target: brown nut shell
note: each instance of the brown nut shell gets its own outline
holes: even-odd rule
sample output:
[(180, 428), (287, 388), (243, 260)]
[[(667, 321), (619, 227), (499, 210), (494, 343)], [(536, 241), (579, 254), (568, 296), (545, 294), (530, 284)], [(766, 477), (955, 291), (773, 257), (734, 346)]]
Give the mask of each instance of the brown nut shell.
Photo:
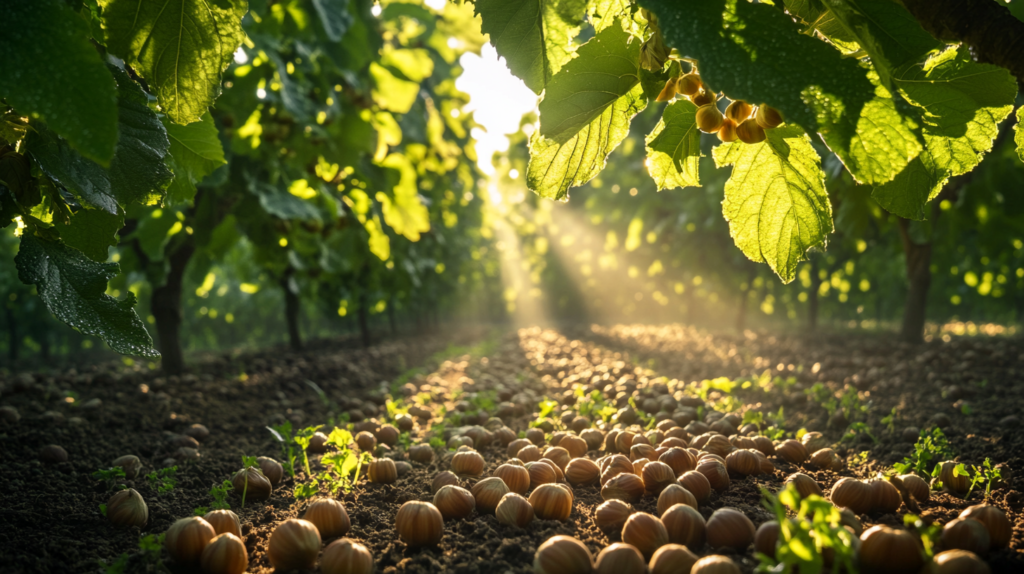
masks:
[(638, 502), (643, 495), (645, 490), (645, 486), (641, 478), (631, 473), (621, 473), (608, 480), (601, 489), (601, 495), (604, 500), (617, 499), (630, 503)]
[(194, 565), (199, 562), (203, 549), (216, 534), (212, 526), (203, 519), (194, 516), (177, 520), (166, 532), (164, 540), (164, 545), (172, 560), (180, 564), (189, 565)]
[(459, 519), (468, 517), (473, 511), (476, 505), (475, 500), (471, 492), (462, 487), (451, 485), (446, 485), (439, 489), (435, 494), (433, 500), (433, 504), (440, 512), (445, 520)]
[(655, 552), (650, 561), (649, 566), (650, 574), (676, 574), (682, 572), (690, 572), (693, 566), (698, 560), (697, 556), (686, 547), (679, 544), (670, 543), (661, 547)]
[(570, 461), (565, 469), (565, 477), (567, 482), (573, 486), (587, 486), (595, 484), (600, 480), (600, 468), (592, 460), (585, 458), (575, 458)]
[(298, 569), (310, 569), (314, 568), (320, 549), (322, 540), (316, 526), (306, 520), (294, 519), (287, 519), (279, 524), (274, 530), (269, 539), (267, 554), (273, 567), (283, 571)]
[(860, 537), (861, 543), (860, 556), (861, 568), (865, 571), (883, 574), (896, 574), (906, 572), (917, 572), (923, 564), (921, 551), (916, 537), (906, 530), (898, 530), (882, 525), (877, 525), (864, 532)]
[(646, 569), (646, 563), (643, 556), (637, 548), (629, 544), (623, 543), (614, 543), (601, 550), (597, 557), (594, 574), (612, 574), (643, 573)]
[(710, 498), (711, 490), (711, 485), (706, 476), (696, 471), (688, 471), (681, 476), (678, 481), (681, 485), (693, 494), (698, 502), (705, 502)]
[(635, 547), (643, 554), (646, 559), (650, 559), (658, 548), (670, 542), (668, 531), (660, 519), (648, 513), (638, 512), (631, 515), (626, 521), (622, 530), (622, 541)]
[(608, 532), (621, 532), (621, 529), (627, 519), (634, 511), (632, 506), (622, 500), (616, 499), (612, 499), (604, 502), (595, 509), (594, 520), (596, 526), (603, 531)]
[(657, 511), (660, 516), (673, 505), (677, 504), (684, 504), (698, 509), (698, 504), (696, 498), (687, 490), (678, 483), (674, 483), (665, 488), (659, 495), (657, 505)]
[(490, 514), (494, 513), (501, 499), (510, 492), (509, 487), (499, 478), (495, 477), (491, 477), (482, 480), (472, 486), (471, 491), (476, 503), (477, 512)]
[(222, 533), (211, 539), (202, 552), (200, 558), (200, 565), (203, 571), (208, 574), (243, 574), (248, 567), (248, 553), (241, 539), (233, 533)]
[(144, 499), (136, 490), (130, 488), (116, 492), (108, 501), (106, 508), (106, 516), (114, 524), (120, 526), (132, 526), (143, 527), (148, 521), (148, 507)]
[(374, 569), (374, 563), (372, 555), (364, 545), (346, 538), (342, 538), (331, 543), (324, 549), (320, 563), (320, 570), (322, 574), (371, 574)]
[(999, 550), (1008, 547), (1012, 534), (1012, 526), (1005, 513), (997, 507), (985, 504), (980, 504), (968, 508), (960, 514), (959, 518), (971, 518), (980, 522), (988, 529), (991, 542), (990, 550)]
[(241, 538), (242, 536), (240, 521), (238, 517), (233, 511), (226, 509), (221, 509), (208, 512), (203, 518), (212, 526), (216, 534), (220, 534), (229, 533)]
[(543, 520), (555, 520), (564, 521), (568, 519), (572, 510), (573, 495), (565, 485), (551, 484), (542, 484), (532, 492), (528, 500), (534, 511), (536, 517)]
[(497, 519), (500, 523), (521, 528), (525, 527), (534, 519), (534, 511), (528, 500), (519, 494), (513, 493), (507, 493), (499, 502), (496, 508), (495, 513)]
[(594, 566), (592, 554), (579, 540), (568, 536), (558, 535), (549, 539), (540, 545), (535, 554), (533, 569), (535, 574), (592, 574)]
[(433, 546), (439, 543), (442, 537), (444, 524), (441, 512), (432, 504), (420, 501), (408, 501), (401, 506), (396, 516), (395, 522), (398, 533), (401, 538), (408, 546), (413, 547)]
[(752, 522), (745, 514), (738, 510), (725, 507), (715, 511), (708, 520), (706, 527), (708, 544), (713, 548), (729, 548), (739, 551), (744, 550), (754, 542), (755, 528)]
[(313, 524), (317, 529), (322, 539), (341, 537), (347, 533), (352, 525), (344, 505), (339, 501), (329, 498), (321, 498), (312, 502), (307, 508), (303, 518)]
[(693, 551), (698, 551), (704, 546), (706, 539), (706, 522), (702, 515), (693, 507), (682, 504), (672, 506), (662, 514), (661, 519), (668, 533), (670, 542), (683, 545)]

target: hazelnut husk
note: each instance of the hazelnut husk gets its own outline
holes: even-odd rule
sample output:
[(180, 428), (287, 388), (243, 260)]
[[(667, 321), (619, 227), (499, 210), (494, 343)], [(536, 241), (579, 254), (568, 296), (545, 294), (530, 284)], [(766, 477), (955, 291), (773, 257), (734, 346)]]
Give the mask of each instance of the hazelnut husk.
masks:
[(738, 510), (725, 507), (715, 511), (708, 520), (706, 525), (707, 541), (712, 548), (729, 548), (741, 551), (745, 549), (754, 542), (755, 528), (752, 522), (745, 514)]
[(545, 520), (553, 520), (566, 521), (570, 515), (572, 510), (573, 495), (570, 490), (563, 485), (553, 484), (543, 484), (534, 489), (529, 498), (529, 502), (538, 518)]
[(236, 493), (241, 497), (244, 493), (247, 500), (265, 500), (269, 498), (272, 492), (272, 487), (271, 483), (262, 473), (257, 467), (248, 467), (238, 471), (232, 478), (232, 484)]
[(284, 474), (284, 470), (282, 465), (274, 459), (267, 457), (257, 457), (257, 463), (262, 473), (270, 482), (272, 487), (276, 487), (283, 480)]
[(594, 566), (592, 554), (579, 540), (568, 536), (558, 535), (549, 539), (540, 545), (535, 554), (533, 569), (535, 574), (592, 574)]
[(677, 504), (672, 506), (662, 514), (661, 519), (668, 533), (670, 542), (686, 546), (692, 550), (698, 550), (704, 545), (706, 538), (706, 523), (702, 515), (693, 507), (683, 504)]
[(472, 513), (476, 505), (475, 499), (470, 491), (458, 486), (446, 485), (439, 489), (434, 496), (433, 501), (434, 506), (439, 510), (444, 519), (448, 520), (466, 518)]
[(320, 562), (320, 570), (322, 574), (371, 574), (374, 569), (373, 557), (367, 548), (363, 545), (350, 539), (342, 538), (331, 543), (324, 549)]
[(523, 528), (533, 520), (534, 515), (534, 511), (532, 506), (527, 499), (516, 493), (510, 492), (501, 498), (495, 510), (495, 514), (498, 521), (503, 524)]
[(501, 464), (493, 473), (494, 477), (500, 478), (504, 482), (511, 492), (521, 494), (525, 494), (529, 489), (531, 481), (530, 473), (525, 467), (508, 464)]
[(696, 498), (687, 490), (678, 483), (674, 483), (665, 488), (658, 497), (657, 508), (658, 515), (662, 515), (667, 509), (676, 504), (684, 504), (698, 509), (698, 504)]
[(171, 559), (178, 563), (186, 565), (194, 565), (199, 562), (202, 552), (216, 534), (212, 526), (203, 519), (194, 516), (177, 520), (166, 532), (164, 540), (165, 547)]
[(802, 499), (812, 495), (821, 496), (823, 495), (820, 485), (811, 477), (803, 473), (795, 473), (786, 478), (785, 483), (787, 485), (791, 484), (795, 487)]
[(398, 471), (395, 462), (387, 458), (379, 458), (369, 462), (367, 466), (367, 478), (371, 483), (386, 484), (392, 484), (397, 481)]
[(119, 526), (131, 526), (144, 527), (148, 520), (148, 508), (143, 498), (136, 490), (129, 488), (117, 492), (108, 500), (106, 514), (112, 523)]
[(646, 572), (646, 563), (642, 555), (637, 548), (629, 544), (621, 543), (613, 543), (600, 551), (597, 557), (595, 567), (594, 574), (642, 574)]
[(587, 486), (595, 484), (600, 480), (600, 470), (596, 463), (589, 459), (585, 458), (575, 458), (570, 461), (564, 470), (566, 480), (573, 486)]
[(971, 518), (983, 524), (988, 530), (991, 542), (990, 550), (998, 550), (1008, 547), (1012, 534), (1012, 526), (1005, 513), (997, 507), (985, 504), (968, 507), (960, 514), (959, 518)]
[(941, 547), (948, 550), (956, 549), (968, 551), (978, 555), (983, 555), (987, 553), (991, 545), (991, 538), (987, 528), (980, 522), (971, 518), (958, 518), (946, 524), (943, 528), (941, 536)]
[(634, 511), (631, 505), (619, 499), (612, 499), (604, 502), (595, 509), (594, 520), (596, 526), (603, 531), (608, 532), (620, 532), (622, 527), (627, 519)]
[(248, 567), (248, 553), (240, 537), (232, 533), (222, 533), (213, 537), (203, 550), (200, 556), (200, 566), (205, 573), (212, 574), (243, 574)]
[(495, 477), (491, 477), (480, 481), (472, 486), (471, 492), (475, 500), (475, 505), (478, 512), (483, 513), (494, 513), (498, 504), (503, 497), (510, 492), (509, 487), (499, 478)]
[(861, 542), (860, 557), (861, 566), (865, 571), (885, 573), (917, 572), (923, 564), (920, 546), (916, 536), (905, 530), (895, 529), (882, 525), (877, 525), (864, 532), (860, 538)]
[(601, 495), (604, 500), (619, 499), (630, 503), (634, 503), (640, 500), (643, 495), (645, 490), (645, 486), (641, 478), (631, 473), (621, 473), (608, 480), (601, 489)]
[(315, 525), (308, 521), (299, 519), (287, 519), (279, 524), (271, 534), (268, 545), (267, 554), (273, 568), (283, 571), (314, 568), (322, 542), (320, 534)]
[(407, 545), (411, 547), (433, 546), (440, 542), (443, 532), (443, 518), (441, 513), (433, 504), (419, 501), (408, 501), (402, 505), (397, 513), (395, 523), (398, 534)]
[(668, 531), (660, 519), (648, 513), (638, 512), (628, 517), (622, 529), (622, 541), (634, 546), (649, 560), (657, 549), (670, 542)]
[(322, 539), (334, 538), (344, 536), (349, 530), (351, 526), (350, 519), (344, 506), (341, 502), (328, 498), (322, 498), (314, 501), (308, 506), (303, 518), (313, 524), (318, 530)]
[(645, 487), (645, 491), (652, 494), (658, 494), (667, 487), (676, 482), (676, 476), (674, 470), (667, 464), (660, 462), (650, 462), (644, 466), (641, 475)]
[(203, 518), (212, 526), (216, 534), (230, 533), (240, 538), (242, 537), (240, 522), (239, 518), (233, 511), (225, 509), (211, 511), (205, 514)]
[(710, 497), (711, 489), (711, 485), (707, 478), (702, 474), (696, 471), (687, 471), (679, 478), (678, 482), (685, 488), (692, 493), (698, 502), (706, 502)]

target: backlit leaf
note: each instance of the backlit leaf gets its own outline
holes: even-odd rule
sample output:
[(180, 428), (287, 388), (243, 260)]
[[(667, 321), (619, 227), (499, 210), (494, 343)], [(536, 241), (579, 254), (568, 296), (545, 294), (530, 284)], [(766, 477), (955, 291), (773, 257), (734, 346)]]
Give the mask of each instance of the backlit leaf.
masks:
[(169, 122), (164, 123), (170, 142), (170, 154), (174, 178), (167, 191), (167, 202), (172, 204), (182, 202), (191, 202), (196, 192), (196, 185), (217, 168), (226, 163), (223, 148), (218, 137), (218, 131), (210, 114), (205, 114), (201, 121), (186, 125), (180, 125)]
[(700, 134), (695, 122), (697, 106), (685, 99), (680, 99), (666, 106), (661, 121), (647, 137), (647, 167), (660, 190), (700, 185), (698, 170), (700, 152)]

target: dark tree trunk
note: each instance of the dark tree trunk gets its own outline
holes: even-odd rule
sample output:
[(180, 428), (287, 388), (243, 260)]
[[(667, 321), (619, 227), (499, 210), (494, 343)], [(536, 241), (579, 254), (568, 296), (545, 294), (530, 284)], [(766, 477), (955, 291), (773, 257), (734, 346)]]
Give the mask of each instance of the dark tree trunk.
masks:
[(151, 303), (151, 311), (154, 317), (157, 331), (159, 348), (162, 356), (161, 365), (164, 372), (169, 375), (180, 375), (184, 370), (184, 360), (180, 337), (180, 330), (182, 319), (181, 299), (184, 273), (188, 263), (195, 251), (195, 246), (191, 235), (184, 235), (185, 239), (168, 257), (169, 268), (167, 272), (165, 283), (161, 286), (154, 288)]
[(819, 266), (818, 257), (812, 255), (811, 260), (811, 285), (808, 294), (808, 306), (807, 327), (809, 332), (816, 332), (818, 325), (819, 303), (819, 289), (821, 284), (821, 280), (819, 274)]
[(299, 324), (299, 320), (300, 302), (298, 294), (293, 291), (291, 287), (291, 281), (294, 271), (292, 268), (288, 268), (280, 282), (284, 292), (285, 306), (285, 312), (290, 346), (293, 351), (298, 351), (302, 350), (303, 346)]
[(923, 337), (926, 315), (928, 290), (930, 286), (930, 265), (932, 250), (931, 242), (921, 243), (915, 242), (910, 236), (908, 220), (899, 218), (899, 227), (905, 255), (906, 267), (909, 286), (900, 335), (901, 340), (911, 343), (919, 343), (923, 341)]
[(361, 293), (358, 298), (358, 303), (357, 318), (363, 347), (366, 348), (370, 346), (371, 340), (368, 318), (368, 313), (366, 295)]

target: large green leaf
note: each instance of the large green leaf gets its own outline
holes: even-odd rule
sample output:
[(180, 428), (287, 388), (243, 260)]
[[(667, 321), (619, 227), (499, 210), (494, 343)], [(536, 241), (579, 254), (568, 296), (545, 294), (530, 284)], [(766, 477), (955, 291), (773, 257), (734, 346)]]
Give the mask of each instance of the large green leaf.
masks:
[(103, 9), (103, 26), (109, 51), (132, 65), (147, 82), (151, 90), (155, 93), (162, 108), (175, 123), (188, 124), (199, 120), (220, 93), (222, 73), (232, 61), (233, 54), (245, 37), (240, 23), (247, 9), (245, 0), (98, 0)]
[(698, 168), (701, 155), (700, 144), (700, 133), (696, 125), (696, 116), (697, 106), (685, 99), (679, 99), (665, 107), (661, 120), (647, 138), (647, 167), (659, 190), (700, 185)]
[(1024, 106), (1017, 109), (1017, 122), (1015, 128), (1015, 140), (1017, 147), (1017, 151), (1021, 161), (1024, 161)]
[(64, 137), (77, 152), (106, 166), (113, 156), (118, 134), (115, 84), (96, 49), (89, 43), (89, 28), (85, 21), (61, 0), (4, 2), (0, 19), (0, 97), (20, 113), (46, 122), (52, 130)]
[(250, 188), (252, 192), (256, 194), (263, 209), (269, 214), (282, 219), (291, 220), (320, 220), (320, 215), (315, 206), (311, 203), (273, 185), (263, 182), (256, 182)]
[(488, 34), (499, 55), (505, 59), (509, 69), (537, 94), (542, 93), (554, 74), (572, 57), (572, 43), (579, 31), (586, 0), (523, 0), (511, 2), (507, 0), (476, 0), (475, 9), (482, 21), (481, 32)]
[(412, 241), (418, 241), (421, 234), (430, 230), (429, 212), (421, 200), (418, 192), (416, 170), (409, 158), (402, 154), (392, 153), (381, 162), (382, 167), (396, 170), (399, 174), (398, 182), (389, 190), (376, 192), (375, 198), (381, 205), (385, 223), (397, 233)]
[(708, 85), (734, 99), (742, 99), (755, 104), (766, 103), (780, 110), (787, 121), (800, 125), (809, 133), (818, 132), (832, 151), (836, 153), (858, 181), (879, 184), (892, 179), (920, 152), (921, 146), (907, 121), (898, 113), (888, 92), (869, 76), (869, 69), (853, 58), (847, 58), (823, 41), (800, 33), (800, 26), (775, 6), (728, 0), (643, 0), (642, 4), (650, 8), (658, 15), (666, 44), (699, 61), (701, 75)]
[(639, 64), (640, 42), (631, 41), (631, 36), (618, 26), (610, 26), (579, 48), (577, 57), (566, 64), (550, 81), (539, 105), (540, 119), (540, 132), (543, 137), (562, 143), (566, 142), (640, 83)]
[(372, 91), (373, 101), (382, 108), (397, 113), (403, 114), (409, 112), (419, 95), (420, 87), (418, 83), (405, 80), (397, 77), (386, 68), (374, 62), (369, 67), (370, 74), (374, 81), (374, 87)]
[(226, 163), (223, 148), (218, 137), (218, 131), (211, 116), (206, 113), (201, 121), (186, 125), (180, 125), (169, 122), (164, 123), (170, 142), (170, 150), (171, 166), (174, 172), (174, 178), (167, 191), (167, 203), (192, 202), (196, 192), (196, 185), (217, 168)]
[(590, 0), (587, 10), (588, 19), (594, 27), (595, 32), (599, 33), (610, 26), (614, 24), (630, 11), (631, 5), (630, 0)]
[(340, 41), (352, 23), (352, 17), (348, 9), (349, 0), (311, 0), (326, 34), (329, 39), (334, 42)]
[(871, 58), (872, 65), (877, 72), (883, 85), (891, 89), (891, 77), (894, 71), (904, 65), (920, 61), (927, 53), (940, 47), (941, 43), (925, 31), (913, 16), (901, 4), (888, 0), (786, 0), (787, 8), (798, 7), (798, 14), (807, 24), (841, 47), (845, 47), (852, 41)]
[(118, 214), (118, 206), (124, 207), (134, 202), (149, 203), (159, 199), (172, 178), (172, 171), (163, 163), (169, 152), (170, 144), (165, 129), (156, 115), (146, 104), (145, 92), (123, 71), (112, 66), (111, 70), (117, 82), (119, 135), (114, 157), (108, 170), (75, 152), (65, 140), (42, 124), (36, 122), (26, 138), (26, 147), (45, 174), (65, 187), (86, 204), (114, 215)]
[(966, 48), (952, 48), (931, 58), (923, 65), (907, 66), (894, 75), (893, 80), (903, 97), (920, 109), (922, 130), (926, 150), (892, 181), (875, 188), (873, 196), (880, 205), (892, 213), (908, 219), (924, 219), (924, 206), (938, 194), (949, 177), (963, 174), (973, 169), (990, 149), (998, 133), (998, 125), (1011, 113), (1017, 89), (1013, 77), (1003, 68), (973, 62)]
[(159, 356), (148, 333), (133, 308), (136, 301), (134, 294), (130, 290), (124, 299), (118, 300), (105, 294), (108, 281), (120, 272), (117, 263), (98, 263), (87, 258), (80, 252), (57, 241), (51, 241), (26, 233), (21, 240), (21, 246), (15, 261), (21, 281), (36, 286), (39, 295), (50, 311), (60, 320), (83, 333), (100, 337), (118, 353), (154, 357)]
[(824, 174), (820, 166), (820, 159), (808, 136), (796, 125), (768, 130), (766, 140), (757, 144), (748, 144), (738, 141), (716, 147), (713, 153), (717, 166), (733, 165), (733, 171), (726, 185), (723, 212), (735, 242), (747, 257), (758, 262), (766, 262), (784, 282), (791, 282), (795, 277), (798, 263), (811, 247), (824, 245), (833, 228), (831, 206), (824, 185)]
[(118, 245), (117, 233), (124, 225), (123, 213), (111, 214), (105, 211), (97, 209), (80, 209), (71, 217), (70, 222), (66, 224), (59, 218), (55, 220), (55, 226), (65, 244), (78, 250), (94, 261), (105, 262), (108, 257), (108, 247)]
[(530, 141), (530, 159), (527, 176), (528, 187), (542, 197), (560, 200), (567, 198), (569, 188), (584, 185), (603, 169), (607, 157), (623, 140), (628, 135), (631, 118), (646, 107), (647, 100), (643, 95), (643, 88), (638, 84), (628, 93), (620, 98), (574, 137), (563, 143), (542, 137), (538, 131), (533, 134)]

